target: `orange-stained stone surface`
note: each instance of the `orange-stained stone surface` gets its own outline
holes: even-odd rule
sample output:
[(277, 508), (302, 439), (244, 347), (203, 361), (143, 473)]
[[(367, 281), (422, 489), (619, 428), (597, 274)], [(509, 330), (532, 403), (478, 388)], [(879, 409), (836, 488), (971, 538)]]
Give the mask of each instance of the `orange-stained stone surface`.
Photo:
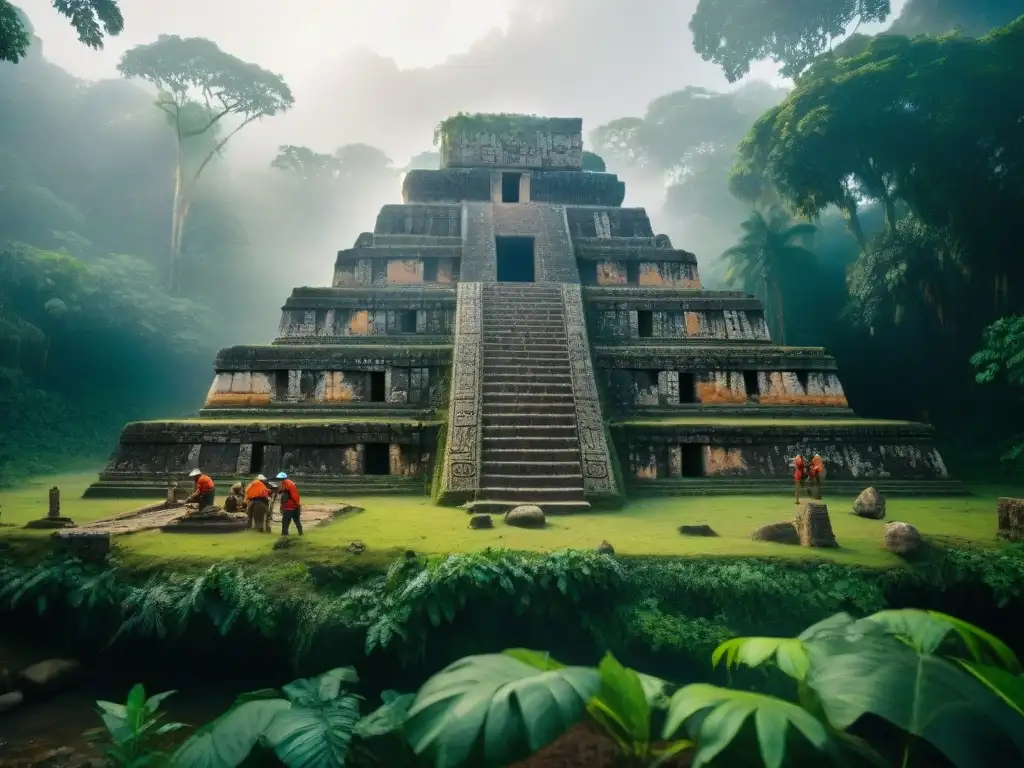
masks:
[(708, 445), (705, 460), (705, 474), (710, 475), (723, 474), (738, 471), (745, 471), (747, 467), (743, 455), (742, 448), (725, 448)]
[(270, 397), (269, 393), (251, 393), (213, 392), (208, 395), (205, 406), (237, 406), (270, 405)]
[(356, 400), (356, 393), (351, 383), (346, 381), (344, 372), (336, 371), (330, 371), (325, 374), (325, 384), (323, 402), (328, 403), (339, 403), (350, 402)]
[(746, 395), (738, 393), (716, 381), (698, 382), (696, 385), (696, 397), (698, 402), (709, 404), (720, 403), (739, 404), (747, 402)]
[(367, 335), (370, 331), (370, 319), (369, 312), (365, 310), (352, 312), (348, 325), (349, 333), (355, 335)]
[(596, 266), (597, 280), (597, 285), (623, 285), (627, 283), (627, 275), (623, 264), (618, 262), (598, 262)]
[(404, 260), (387, 260), (386, 279), (388, 284), (414, 284), (423, 282), (422, 261), (415, 259), (408, 259)]

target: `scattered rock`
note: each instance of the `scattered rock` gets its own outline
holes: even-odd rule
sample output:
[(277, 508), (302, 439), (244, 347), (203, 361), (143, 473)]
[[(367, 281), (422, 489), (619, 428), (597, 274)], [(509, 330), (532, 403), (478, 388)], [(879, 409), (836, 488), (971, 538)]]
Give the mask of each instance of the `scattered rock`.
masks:
[(489, 514), (480, 514), (479, 515), (475, 515), (470, 518), (469, 527), (473, 529), (486, 529), (493, 528), (493, 522)]
[(348, 545), (347, 549), (350, 553), (355, 554), (362, 554), (366, 549), (365, 543), (360, 540), (354, 540)]
[(21, 671), (20, 679), (32, 687), (39, 690), (50, 690), (60, 686), (79, 671), (80, 665), (75, 659), (49, 659), (32, 665)]
[(793, 523), (788, 521), (782, 521), (764, 525), (753, 531), (751, 535), (751, 539), (784, 544), (789, 544), (796, 545), (800, 543), (800, 537)]
[(680, 534), (691, 536), (715, 537), (719, 535), (707, 524), (702, 524), (698, 525), (681, 525), (678, 530)]
[(615, 551), (612, 545), (608, 541), (603, 540), (600, 545), (596, 549), (597, 553), (611, 555), (615, 555)]
[(505, 520), (506, 524), (519, 527), (526, 527), (530, 528), (543, 527), (546, 523), (546, 519), (544, 513), (540, 507), (533, 505), (522, 505), (511, 509), (505, 516)]
[(275, 542), (272, 548), (274, 550), (283, 550), (291, 547), (295, 545), (296, 539), (290, 536), (281, 535)]
[(808, 501), (798, 510), (795, 525), (802, 546), (809, 547), (831, 548), (838, 547), (832, 528), (826, 504), (815, 501)]
[(869, 487), (860, 493), (854, 502), (852, 513), (863, 518), (876, 519), (883, 519), (886, 514), (886, 501), (884, 496), (874, 487)]
[(1024, 499), (1002, 497), (997, 500), (998, 530), (998, 537), (1013, 542), (1024, 540)]
[(0, 713), (8, 711), (16, 707), (22, 703), (24, 699), (24, 695), (19, 691), (12, 691), (0, 695)]
[(902, 555), (908, 554), (917, 550), (921, 544), (921, 535), (915, 527), (907, 523), (894, 521), (885, 525), (884, 534), (885, 546), (891, 553)]

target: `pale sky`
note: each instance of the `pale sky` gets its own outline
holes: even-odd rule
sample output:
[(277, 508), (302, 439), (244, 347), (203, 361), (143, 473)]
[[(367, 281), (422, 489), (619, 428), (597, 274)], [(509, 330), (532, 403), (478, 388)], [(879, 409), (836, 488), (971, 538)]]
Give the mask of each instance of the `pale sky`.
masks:
[[(692, 85), (723, 89), (729, 87), (718, 69), (693, 53), (688, 23), (698, 0), (120, 0), (126, 30), (97, 52), (80, 45), (71, 26), (52, 9), (50, 0), (16, 0), (33, 22), (47, 59), (84, 78), (116, 77), (116, 63), (123, 52), (136, 44), (152, 42), (160, 33), (207, 37), (227, 52), (282, 74), (297, 96), (294, 110), (246, 129), (233, 142), (232, 155), (264, 163), (279, 143), (303, 144), (327, 152), (344, 143), (362, 141), (381, 147), (400, 165), (412, 154), (431, 148), (433, 126), (456, 111), (504, 111), (583, 117), (585, 133), (611, 118), (643, 114), (646, 105), (657, 96)], [(749, 76), (781, 83), (772, 64), (762, 63)], [(904, 0), (894, 0), (895, 13)]]

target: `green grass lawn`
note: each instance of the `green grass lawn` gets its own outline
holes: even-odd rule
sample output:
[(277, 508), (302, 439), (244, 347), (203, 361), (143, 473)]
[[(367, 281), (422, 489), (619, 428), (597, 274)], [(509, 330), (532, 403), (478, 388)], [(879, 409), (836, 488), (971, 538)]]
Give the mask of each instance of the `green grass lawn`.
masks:
[[(492, 530), (470, 530), (465, 511), (435, 506), (424, 496), (384, 495), (335, 499), (308, 499), (308, 503), (347, 503), (364, 509), (310, 531), (298, 547), (277, 554), (270, 549), (277, 537), (255, 533), (195, 535), (148, 532), (117, 538), (118, 549), (125, 558), (152, 565), (177, 562), (210, 563), (226, 560), (297, 556), (314, 562), (335, 563), (354, 559), (343, 548), (357, 538), (369, 547), (362, 560), (388, 559), (408, 549), (425, 555), (500, 547), (547, 552), (563, 548), (593, 548), (607, 539), (621, 555), (780, 557), (793, 560), (822, 559), (843, 563), (880, 567), (897, 565), (902, 561), (882, 548), (883, 521), (861, 519), (849, 514), (853, 497), (827, 497), (839, 550), (810, 549), (749, 540), (750, 531), (763, 523), (792, 518), (796, 508), (790, 496), (659, 497), (633, 500), (623, 510), (552, 517), (544, 530), (528, 530), (506, 526), (498, 515)], [(916, 525), (923, 534), (947, 543), (997, 546), (995, 496), (1014, 492), (1004, 488), (978, 488), (972, 497), (890, 498), (887, 520), (900, 520)], [(83, 489), (96, 478), (95, 471), (34, 478), (3, 492), (0, 520), (0, 537), (47, 537), (52, 532), (24, 530), (24, 522), (47, 515), (47, 489), (56, 483), (62, 490), (62, 513), (81, 524), (152, 503), (144, 499), (80, 499)], [(678, 525), (708, 523), (720, 536), (712, 538), (685, 537), (677, 533)]]
[(754, 427), (775, 426), (837, 426), (841, 427), (860, 426), (886, 426), (915, 424), (909, 421), (851, 418), (795, 418), (762, 416), (750, 417), (717, 417), (705, 415), (701, 416), (629, 419), (611, 422), (611, 426), (744, 426)]

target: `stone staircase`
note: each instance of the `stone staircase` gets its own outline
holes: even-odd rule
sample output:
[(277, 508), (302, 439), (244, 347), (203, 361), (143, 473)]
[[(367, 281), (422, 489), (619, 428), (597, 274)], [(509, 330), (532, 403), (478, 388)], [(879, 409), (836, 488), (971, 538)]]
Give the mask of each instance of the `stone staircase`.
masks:
[(520, 504), (536, 504), (549, 513), (578, 511), (590, 508), (585, 498), (561, 290), (557, 284), (489, 283), (482, 286), (482, 435), (480, 492), (473, 508), (499, 512)]

